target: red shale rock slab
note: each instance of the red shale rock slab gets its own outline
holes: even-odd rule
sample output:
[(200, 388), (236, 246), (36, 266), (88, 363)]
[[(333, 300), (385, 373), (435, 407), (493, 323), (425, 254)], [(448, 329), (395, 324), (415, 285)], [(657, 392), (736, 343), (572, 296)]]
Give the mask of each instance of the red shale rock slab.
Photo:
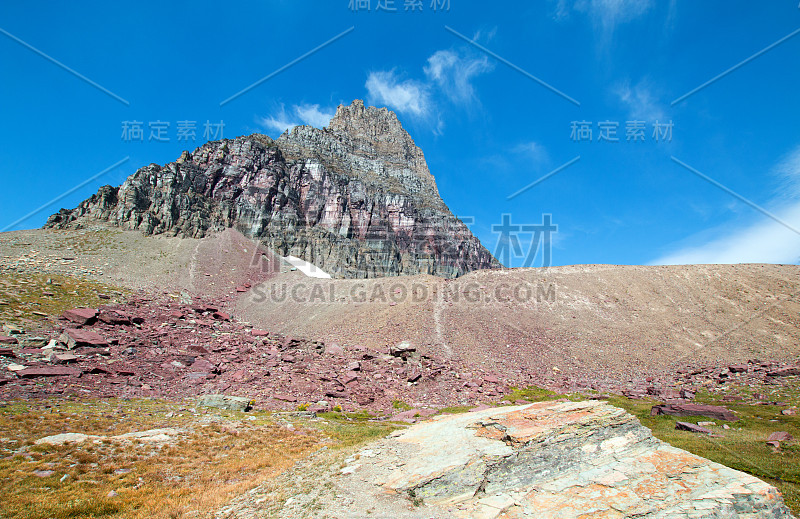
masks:
[(712, 431), (706, 428), (696, 424), (685, 422), (678, 421), (676, 424), (675, 429), (680, 430), (696, 433), (708, 434), (712, 434)]
[(101, 311), (99, 315), (99, 320), (107, 324), (114, 325), (130, 325), (131, 321), (129, 317), (120, 312), (111, 310), (113, 311)]
[(196, 372), (209, 373), (213, 373), (216, 369), (216, 365), (203, 358), (198, 358), (195, 362), (190, 365), (191, 369)]
[(16, 372), (17, 376), (21, 378), (51, 377), (54, 376), (80, 376), (82, 372), (76, 369), (63, 366), (47, 366), (45, 367), (30, 367)]
[(108, 341), (98, 333), (90, 330), (76, 329), (67, 328), (59, 339), (71, 349), (77, 347), (87, 346), (90, 347), (104, 347), (109, 345)]
[(75, 309), (67, 310), (62, 315), (62, 317), (77, 324), (84, 325), (90, 324), (96, 320), (98, 313), (98, 309), (82, 308), (77, 308)]
[(680, 416), (704, 416), (712, 419), (716, 419), (728, 421), (737, 421), (738, 419), (734, 413), (725, 407), (719, 406), (700, 404), (663, 404), (654, 406), (651, 410), (651, 416), (663, 415)]
[(771, 377), (780, 377), (789, 376), (800, 375), (800, 366), (786, 366), (788, 367), (779, 368), (768, 372), (767, 375)]

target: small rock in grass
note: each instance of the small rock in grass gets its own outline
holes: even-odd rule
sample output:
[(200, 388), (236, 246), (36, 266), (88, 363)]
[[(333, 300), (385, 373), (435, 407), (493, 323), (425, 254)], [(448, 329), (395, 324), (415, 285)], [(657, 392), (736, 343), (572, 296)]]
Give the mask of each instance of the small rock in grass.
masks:
[(768, 437), (767, 442), (788, 442), (793, 440), (793, 436), (787, 432), (783, 431), (774, 432)]
[(696, 433), (708, 434), (712, 434), (712, 431), (696, 424), (685, 422), (676, 422), (676, 429)]

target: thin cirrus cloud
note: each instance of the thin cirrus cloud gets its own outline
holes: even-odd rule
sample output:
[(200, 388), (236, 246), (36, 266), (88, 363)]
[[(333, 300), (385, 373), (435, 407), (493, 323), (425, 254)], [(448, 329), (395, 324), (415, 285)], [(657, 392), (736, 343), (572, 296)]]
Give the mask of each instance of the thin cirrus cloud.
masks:
[(370, 72), (365, 85), (368, 95), (368, 101), (372, 104), (386, 106), (401, 113), (432, 122), (438, 131), (442, 130), (443, 124), (436, 105), (444, 98), (459, 106), (469, 106), (477, 103), (477, 96), (473, 82), (476, 77), (491, 71), (494, 67), (485, 56), (477, 57), (469, 57), (450, 50), (439, 50), (429, 57), (423, 67), (424, 79), (401, 78), (396, 69)]
[[(800, 234), (780, 223), (766, 217), (760, 217), (757, 222), (742, 228), (727, 232), (713, 229), (701, 233), (704, 243), (682, 247), (655, 260), (651, 264), (661, 265), (678, 264), (752, 263), (767, 263), (796, 264), (800, 263)], [(775, 168), (774, 172), (784, 183), (784, 188), (771, 205), (778, 205), (772, 212), (784, 222), (795, 229), (800, 229), (800, 147), (798, 147), (789, 156)]]
[(281, 133), (296, 126), (305, 124), (319, 128), (326, 127), (334, 115), (333, 111), (320, 109), (320, 105), (316, 104), (303, 104), (299, 105), (294, 105), (288, 113), (283, 104), (277, 114), (267, 117), (261, 117), (258, 121), (263, 128)]

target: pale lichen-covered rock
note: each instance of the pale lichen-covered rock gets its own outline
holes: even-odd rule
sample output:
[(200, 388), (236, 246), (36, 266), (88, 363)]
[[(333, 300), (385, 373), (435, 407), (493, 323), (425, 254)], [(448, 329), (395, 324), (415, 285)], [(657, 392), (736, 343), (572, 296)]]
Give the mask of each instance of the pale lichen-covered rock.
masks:
[(249, 411), (252, 407), (253, 401), (244, 397), (239, 397), (220, 394), (213, 394), (209, 395), (203, 395), (198, 398), (198, 404), (202, 406), (244, 412)]
[(421, 505), (420, 516), (475, 518), (688, 518), (792, 518), (777, 490), (761, 480), (668, 445), (654, 438), (631, 414), (602, 402), (545, 402), (522, 406), (494, 408), (465, 414), (440, 416), (407, 429), (371, 447), (382, 454), (370, 460), (360, 459), (360, 466), (342, 480), (345, 487), (357, 478), (377, 484), (376, 499), (388, 492)]
[(349, 106), (340, 106), (328, 128), (297, 127), (283, 134), (277, 141), (259, 134), (210, 142), (164, 166), (154, 164), (141, 168), (118, 188), (107, 186), (72, 210), (62, 210), (49, 218), (46, 227), (79, 227), (92, 218), (151, 234), (166, 234), (198, 238), (225, 228), (233, 228), (284, 256), (296, 256), (339, 278), (369, 278), (390, 275), (430, 274), (453, 278), (477, 269), (501, 266), (443, 202), (422, 153), (392, 112), (354, 102)]
[(142, 442), (161, 443), (169, 442), (177, 436), (183, 433), (181, 429), (167, 428), (161, 428), (142, 431), (131, 432), (119, 435), (113, 436), (89, 435), (81, 433), (64, 433), (53, 435), (38, 439), (33, 443), (36, 445), (54, 445), (59, 446), (68, 443), (83, 443), (89, 441), (113, 440), (122, 441), (132, 441), (134, 440)]

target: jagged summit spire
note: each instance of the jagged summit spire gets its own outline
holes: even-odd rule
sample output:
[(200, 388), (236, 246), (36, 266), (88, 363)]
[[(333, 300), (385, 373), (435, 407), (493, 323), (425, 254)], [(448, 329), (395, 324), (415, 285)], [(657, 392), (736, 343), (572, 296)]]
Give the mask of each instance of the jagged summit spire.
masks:
[(395, 179), (397, 185), (404, 187), (407, 192), (425, 192), (431, 204), (442, 205), (434, 178), (429, 170), (423, 153), (403, 126), (394, 112), (385, 108), (366, 106), (362, 100), (356, 99), (349, 105), (340, 105), (327, 128), (319, 129), (309, 126), (298, 126), (280, 136), (277, 142), (280, 148), (291, 158), (304, 156), (311, 150), (326, 165), (338, 171), (356, 175), (360, 174)]
[(339, 105), (336, 113), (330, 122), (328, 128), (332, 130), (346, 132), (354, 137), (365, 137), (374, 138), (389, 134), (401, 132), (410, 138), (402, 126), (395, 113), (384, 107), (380, 108), (365, 105), (362, 100), (356, 99), (349, 105)]

